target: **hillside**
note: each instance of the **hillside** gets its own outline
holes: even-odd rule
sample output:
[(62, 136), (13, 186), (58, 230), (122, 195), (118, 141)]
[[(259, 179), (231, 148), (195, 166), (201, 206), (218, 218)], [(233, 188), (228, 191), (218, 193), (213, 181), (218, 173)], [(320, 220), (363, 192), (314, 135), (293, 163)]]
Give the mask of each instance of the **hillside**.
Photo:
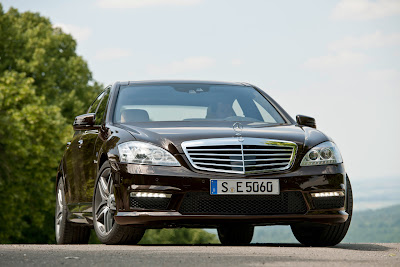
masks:
[[(385, 208), (374, 210), (355, 211), (349, 231), (343, 242), (352, 243), (389, 243), (400, 242), (400, 205), (396, 205)], [(292, 234), (289, 226), (267, 226), (265, 227), (256, 227), (255, 234), (252, 243), (292, 243), (297, 241)]]

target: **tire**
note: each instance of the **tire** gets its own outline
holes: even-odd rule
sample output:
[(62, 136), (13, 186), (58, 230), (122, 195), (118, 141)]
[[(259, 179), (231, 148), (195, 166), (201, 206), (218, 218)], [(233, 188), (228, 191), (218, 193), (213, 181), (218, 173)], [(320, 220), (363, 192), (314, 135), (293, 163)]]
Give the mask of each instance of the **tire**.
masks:
[(65, 194), (63, 181), (61, 178), (58, 183), (57, 188), (55, 216), (55, 228), (56, 244), (87, 244), (90, 236), (90, 228), (86, 226), (75, 225), (74, 223), (68, 222), (67, 218), (68, 216), (68, 210), (65, 199)]
[(248, 225), (224, 225), (218, 228), (218, 236), (221, 243), (221, 244), (226, 245), (249, 245), (253, 237), (254, 231), (254, 226)]
[(306, 246), (314, 246), (319, 247), (334, 246), (338, 244), (342, 241), (346, 234), (350, 226), (352, 216), (353, 206), (353, 198), (351, 185), (349, 180), (346, 175), (346, 201), (345, 208), (346, 206), (346, 211), (349, 215), (347, 221), (343, 223), (331, 225), (317, 224), (306, 223), (291, 226), (292, 231), (296, 239), (302, 244)]
[(95, 186), (92, 204), (93, 206), (93, 223), (96, 234), (98, 238), (102, 243), (110, 245), (117, 244), (137, 244), (144, 235), (145, 229), (119, 225), (115, 222), (114, 217), (116, 210), (114, 194), (113, 175), (109, 162), (107, 160), (99, 170), (99, 174)]

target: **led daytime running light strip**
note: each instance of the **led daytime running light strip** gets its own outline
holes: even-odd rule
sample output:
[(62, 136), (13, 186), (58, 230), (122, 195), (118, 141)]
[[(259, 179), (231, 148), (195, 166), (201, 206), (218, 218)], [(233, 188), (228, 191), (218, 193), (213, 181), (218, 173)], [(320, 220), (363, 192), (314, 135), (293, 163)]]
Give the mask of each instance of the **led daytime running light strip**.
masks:
[(159, 198), (170, 198), (171, 196), (171, 194), (160, 193), (144, 192), (133, 192), (129, 195), (131, 195), (131, 197), (142, 197)]
[(335, 197), (344, 196), (344, 193), (341, 191), (338, 191), (334, 192), (325, 192), (315, 193), (311, 193), (311, 196), (314, 197)]

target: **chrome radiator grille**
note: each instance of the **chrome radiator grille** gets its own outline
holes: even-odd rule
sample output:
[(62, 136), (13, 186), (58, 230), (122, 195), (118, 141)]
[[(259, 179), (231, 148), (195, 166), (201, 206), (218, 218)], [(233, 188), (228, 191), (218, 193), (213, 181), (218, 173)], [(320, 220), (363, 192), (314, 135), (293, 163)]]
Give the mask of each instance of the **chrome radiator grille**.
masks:
[(295, 157), (297, 149), (297, 145), (293, 142), (254, 138), (218, 138), (214, 139), (207, 139), (182, 142), (182, 147), (187, 157), (191, 163), (196, 169), (219, 172), (234, 173), (243, 174), (247, 173), (276, 171), (285, 170), (291, 167)]

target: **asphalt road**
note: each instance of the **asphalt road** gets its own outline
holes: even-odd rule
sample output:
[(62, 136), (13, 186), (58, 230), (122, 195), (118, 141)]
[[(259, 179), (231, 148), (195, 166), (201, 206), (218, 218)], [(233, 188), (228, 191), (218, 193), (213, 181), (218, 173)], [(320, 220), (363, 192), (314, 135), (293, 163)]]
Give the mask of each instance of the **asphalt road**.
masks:
[(342, 244), (329, 248), (310, 248), (295, 244), (254, 244), (249, 246), (195, 245), (149, 245), (127, 246), (85, 245), (0, 245), (0, 266), (94, 266), (152, 266), (263, 266), (343, 266), (400, 266), (400, 243), (384, 244)]

